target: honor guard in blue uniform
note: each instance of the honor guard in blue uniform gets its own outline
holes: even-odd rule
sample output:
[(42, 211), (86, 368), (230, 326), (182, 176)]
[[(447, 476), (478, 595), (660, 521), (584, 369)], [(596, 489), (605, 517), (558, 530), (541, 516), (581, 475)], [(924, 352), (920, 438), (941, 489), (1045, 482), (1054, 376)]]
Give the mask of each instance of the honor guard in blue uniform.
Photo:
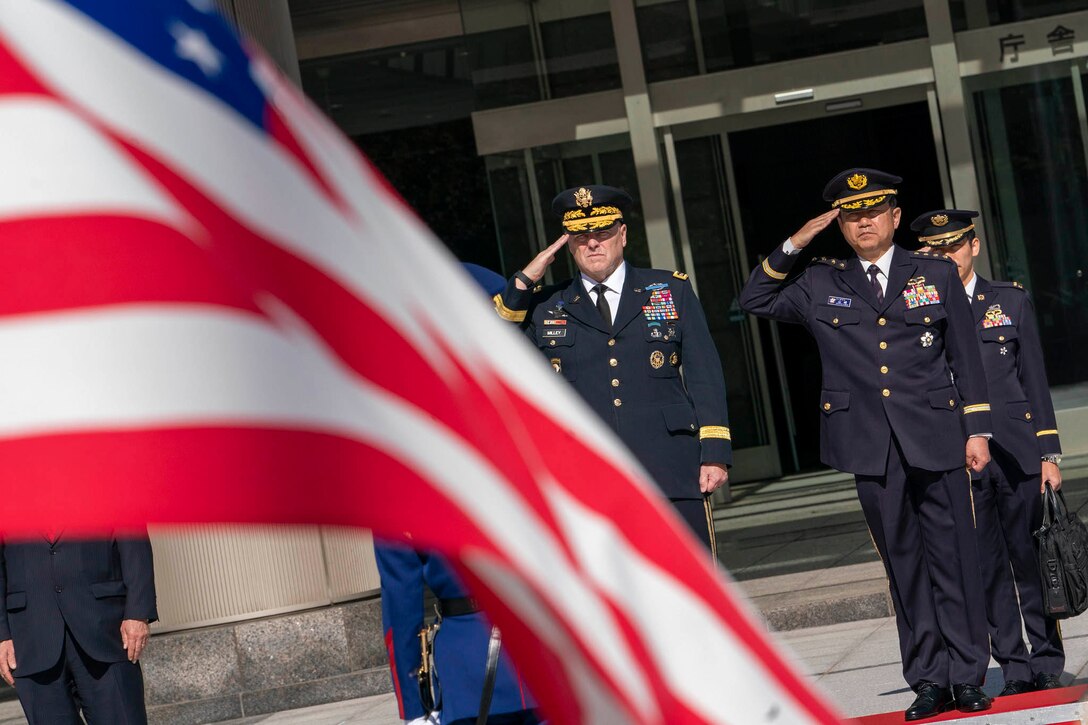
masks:
[[(918, 697), (904, 715), (908, 721), (929, 717), (953, 706), (968, 713), (987, 709), (991, 703), (981, 689), (989, 658), (969, 478), (965, 465), (980, 471), (989, 460), (986, 436), (991, 433), (990, 410), (972, 317), (953, 264), (942, 255), (909, 252), (892, 244), (902, 211), (897, 206), (898, 177), (873, 169), (853, 168), (838, 174), (823, 191), (832, 209), (808, 222), (753, 270), (739, 298), (743, 310), (771, 319), (804, 325), (816, 340), (822, 361), (821, 424), (821, 461), (834, 468), (854, 474), (859, 499), (875, 545), (886, 567), (899, 633), (904, 675)], [(799, 275), (787, 280), (801, 250), (834, 221), (856, 254), (845, 260), (816, 257)]]
[[(487, 678), (489, 648), (500, 644), (498, 637), (447, 562), (441, 557), (387, 542), (375, 542), (375, 552), (380, 576), (383, 625), (400, 717), (416, 725), (427, 723), (431, 712), (437, 712), (440, 725), (467, 725), (476, 723)], [(535, 704), (520, 676), (504, 654), (500, 654), (495, 666), (493, 690), (488, 706), (490, 725), (534, 725), (540, 721), (533, 709)], [(434, 594), (441, 617), (437, 632), (424, 630), (424, 606), (425, 586)], [(425, 697), (433, 698), (433, 705), (424, 702)]]
[[(982, 245), (974, 227), (975, 210), (936, 210), (920, 215), (911, 225), (927, 248), (947, 255), (956, 265), (973, 313), (993, 412), (991, 449), (992, 461), (973, 483), (982, 571), (985, 586), (992, 655), (1001, 666), (1005, 682), (1001, 696), (1059, 687), (1065, 658), (1058, 622), (1044, 614), (1040, 573), (1032, 533), (1042, 524), (1042, 489), (1048, 481), (1056, 490), (1061, 485), (1059, 437), (1034, 312), (1029, 296), (1019, 283), (989, 281), (976, 274), (973, 263)], [(1029, 654), (1021, 634), (1025, 629), (1032, 648)]]
[[(567, 189), (556, 196), (552, 206), (566, 232), (509, 280), (504, 291), (493, 299), (499, 316), (517, 324), (550, 361), (557, 375), (565, 378), (636, 456), (697, 537), (716, 554), (709, 494), (725, 483), (732, 456), (725, 387), (721, 363), (700, 304), (685, 273), (632, 267), (622, 259), (628, 231), (622, 217), (633, 201), (623, 190), (597, 185)], [(580, 273), (575, 278), (546, 288), (538, 283), (561, 248), (567, 246)]]
[[(392, 543), (375, 541), (375, 551), (381, 584), (383, 625), (400, 717), (417, 725), (437, 720), (443, 725), (465, 725), (476, 722), (483, 706), (488, 710), (490, 725), (534, 725), (539, 722), (533, 700), (522, 680), (504, 654), (498, 656), (502, 637), (490, 625), (444, 558)], [(498, 274), (478, 265), (463, 263), (464, 268), (490, 297), (505, 288), (506, 281)], [(424, 629), (424, 598), (427, 588), (434, 594), (440, 618), (438, 627)], [(483, 694), (490, 687), (491, 695)]]

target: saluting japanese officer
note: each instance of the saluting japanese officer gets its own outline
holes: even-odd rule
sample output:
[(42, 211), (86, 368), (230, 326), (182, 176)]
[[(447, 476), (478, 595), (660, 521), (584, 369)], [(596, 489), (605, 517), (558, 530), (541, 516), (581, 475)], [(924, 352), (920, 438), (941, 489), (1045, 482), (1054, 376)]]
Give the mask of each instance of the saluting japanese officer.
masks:
[[(804, 325), (816, 340), (822, 360), (821, 460), (829, 466), (855, 475), (857, 492), (873, 539), (885, 565), (896, 615), (905, 678), (918, 696), (904, 716), (910, 721), (931, 716), (953, 706), (968, 713), (987, 709), (991, 703), (981, 688), (989, 658), (967, 465), (978, 472), (990, 461), (986, 437), (992, 430), (983, 371), (969, 306), (953, 264), (942, 255), (908, 252), (892, 243), (902, 214), (896, 203), (899, 177), (872, 169), (854, 168), (838, 174), (823, 190), (831, 210), (809, 221), (754, 269), (739, 298), (742, 309), (760, 316)], [(846, 260), (816, 258), (801, 274), (787, 281), (801, 250), (834, 221), (856, 255)]]
[[(637, 457), (694, 532), (715, 554), (712, 518), (708, 495), (725, 483), (732, 456), (722, 367), (701, 307), (684, 273), (632, 267), (623, 261), (628, 229), (622, 217), (633, 201), (623, 190), (596, 184), (569, 189), (556, 196), (552, 206), (566, 232), (515, 275), (495, 301), (500, 317), (518, 323), (536, 346), (549, 358), (557, 374), (565, 378)], [(550, 287), (537, 285), (563, 246), (567, 247), (580, 273), (574, 279)]]
[[(980, 554), (986, 593), (992, 655), (1001, 666), (1005, 682), (1001, 696), (1059, 687), (1066, 657), (1057, 623), (1044, 613), (1040, 573), (1032, 535), (1042, 522), (1042, 491), (1048, 481), (1056, 490), (1061, 485), (1059, 437), (1033, 307), (1028, 294), (1019, 283), (989, 281), (976, 274), (973, 263), (981, 248), (973, 220), (979, 213), (965, 210), (935, 210), (920, 215), (910, 226), (928, 248), (946, 255), (955, 263), (973, 313), (993, 411), (991, 449), (992, 461), (973, 484)], [(1032, 646), (1029, 654), (1022, 638), (1022, 625)]]

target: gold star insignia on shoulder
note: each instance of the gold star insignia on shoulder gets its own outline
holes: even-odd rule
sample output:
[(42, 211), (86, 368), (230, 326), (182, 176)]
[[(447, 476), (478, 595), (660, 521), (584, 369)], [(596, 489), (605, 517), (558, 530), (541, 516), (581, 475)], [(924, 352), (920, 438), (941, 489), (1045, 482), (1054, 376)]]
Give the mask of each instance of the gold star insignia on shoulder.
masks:
[(1024, 289), (1023, 285), (1017, 281), (1013, 281), (1012, 283), (1014, 287), (1018, 288), (1019, 289)]
[(688, 280), (688, 274), (678, 271), (674, 271), (673, 274), (674, 277), (681, 280)]
[(537, 284), (534, 288), (532, 292), (537, 293), (544, 289), (544, 285), (542, 284)]

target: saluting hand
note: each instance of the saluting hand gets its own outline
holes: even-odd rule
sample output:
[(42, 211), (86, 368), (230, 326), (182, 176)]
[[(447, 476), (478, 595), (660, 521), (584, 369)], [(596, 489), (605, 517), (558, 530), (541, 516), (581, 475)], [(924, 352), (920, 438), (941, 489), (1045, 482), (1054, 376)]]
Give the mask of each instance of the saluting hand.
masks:
[(1045, 461), (1041, 462), (1042, 470), (1040, 492), (1045, 493), (1046, 484), (1049, 482), (1054, 491), (1060, 490), (1062, 483), (1062, 477), (1059, 468), (1056, 464)]
[(982, 436), (975, 436), (969, 438), (966, 445), (966, 464), (973, 471), (980, 474), (990, 461), (990, 456), (988, 444), (988, 440)]
[(14, 685), (13, 672), (17, 667), (13, 642), (11, 639), (0, 641), (0, 676), (10, 685)]
[(828, 226), (839, 216), (839, 209), (833, 209), (810, 220), (789, 238), (791, 243), (796, 249), (801, 249), (808, 245), (817, 234)]
[(122, 644), (126, 651), (129, 661), (134, 663), (138, 661), (142, 652), (148, 641), (150, 632), (148, 623), (143, 620), (127, 619), (122, 621), (120, 630), (122, 638)]
[(700, 465), (700, 489), (702, 493), (707, 494), (711, 493), (719, 488), (728, 481), (728, 471), (723, 465), (709, 463)]
[[(564, 234), (537, 255), (522, 271), (528, 277), (533, 280), (540, 280), (544, 275), (548, 267), (554, 262), (556, 255), (562, 247), (566, 245), (569, 239), (569, 234)], [(528, 289), (519, 279), (516, 283), (519, 289)]]

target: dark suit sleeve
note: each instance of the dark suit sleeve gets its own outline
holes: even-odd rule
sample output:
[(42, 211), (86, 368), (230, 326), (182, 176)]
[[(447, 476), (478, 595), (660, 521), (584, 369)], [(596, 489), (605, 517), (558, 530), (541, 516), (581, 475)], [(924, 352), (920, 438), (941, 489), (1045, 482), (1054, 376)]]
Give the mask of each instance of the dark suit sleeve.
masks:
[(985, 372), (983, 367), (978, 337), (969, 301), (962, 291), (962, 283), (958, 277), (954, 264), (942, 261), (942, 266), (946, 268), (946, 298), (944, 302), (947, 313), (947, 328), (945, 344), (945, 352), (954, 383), (963, 403), (964, 428), (968, 436), (993, 433)]
[(11, 639), (11, 633), (7, 618), (6, 586), (6, 565), (4, 543), (0, 540), (0, 641)]
[(424, 624), (423, 606), (424, 590), (423, 561), (415, 551), (399, 545), (375, 541), (375, 553), (380, 579), (384, 640), (388, 651), (395, 692), (402, 720), (412, 720), (426, 715), (419, 692), (417, 673), (422, 663), (419, 633)]
[(732, 465), (731, 433), (728, 422), (725, 381), (718, 352), (710, 334), (704, 311), (689, 282), (684, 279), (679, 287), (681, 294), (683, 357), (683, 377), (686, 388), (696, 410), (701, 448), (701, 463), (714, 463)]
[(1018, 375), (1029, 402), (1041, 455), (1057, 455), (1061, 453), (1061, 449), (1053, 403), (1046, 375), (1044, 359), (1034, 309), (1029, 297), (1025, 293), (1021, 307), (1018, 329), (1020, 340), (1020, 352), (1018, 364)]
[(809, 300), (807, 281), (805, 275), (784, 284), (786, 277), (799, 258), (798, 254), (786, 255), (780, 243), (765, 260), (752, 271), (746, 284), (739, 295), (739, 304), (744, 311), (763, 317), (785, 322), (805, 324)]
[(157, 611), (152, 548), (149, 539), (145, 537), (117, 538), (115, 543), (121, 565), (122, 577), (126, 587), (125, 604), (123, 618), (145, 620), (152, 622), (158, 620)]

